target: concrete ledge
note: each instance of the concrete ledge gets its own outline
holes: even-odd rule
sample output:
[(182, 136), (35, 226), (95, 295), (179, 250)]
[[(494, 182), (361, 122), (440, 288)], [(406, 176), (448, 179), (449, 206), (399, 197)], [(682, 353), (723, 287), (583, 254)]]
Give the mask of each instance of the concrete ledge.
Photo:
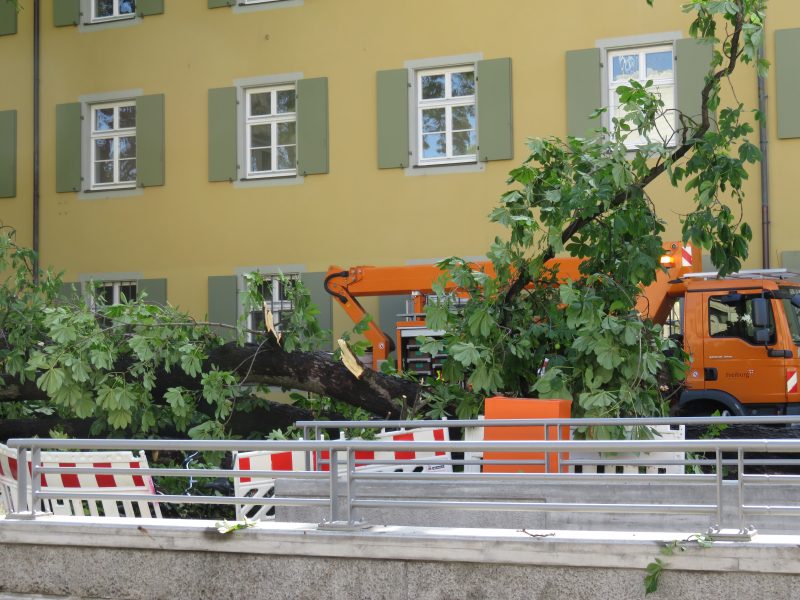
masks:
[[(537, 598), (541, 597), (642, 598), (644, 567), (657, 556), (662, 543), (686, 538), (688, 533), (631, 533), (411, 527), (376, 527), (358, 532), (318, 531), (315, 524), (269, 522), (225, 535), (217, 533), (213, 522), (73, 517), (45, 517), (32, 521), (0, 520), (0, 591), (105, 598), (295, 598), (437, 598), (472, 597)], [(782, 598), (794, 598), (795, 573), (800, 572), (800, 536), (759, 535), (750, 542), (718, 542), (706, 549), (689, 545), (686, 551), (665, 559), (668, 565), (658, 597), (671, 597)], [(544, 593), (557, 580), (559, 593)]]

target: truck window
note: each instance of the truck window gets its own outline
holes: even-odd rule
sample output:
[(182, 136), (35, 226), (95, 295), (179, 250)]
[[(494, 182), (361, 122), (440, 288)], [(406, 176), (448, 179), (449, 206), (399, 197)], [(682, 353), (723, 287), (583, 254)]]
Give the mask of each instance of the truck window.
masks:
[[(716, 338), (723, 338), (728, 337), (739, 338), (751, 344), (761, 345), (756, 339), (752, 316), (753, 310), (753, 301), (759, 295), (748, 295), (735, 299), (725, 296), (714, 297), (710, 298), (708, 307), (709, 321), (708, 328), (710, 336)], [(775, 326), (771, 305), (769, 311), (769, 325), (770, 337), (769, 344), (775, 344)]]

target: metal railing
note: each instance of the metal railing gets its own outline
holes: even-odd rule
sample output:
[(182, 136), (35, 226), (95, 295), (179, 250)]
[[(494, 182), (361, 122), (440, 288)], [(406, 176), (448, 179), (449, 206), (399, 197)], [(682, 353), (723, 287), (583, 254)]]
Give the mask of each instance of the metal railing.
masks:
[[(800, 485), (800, 475), (764, 475), (745, 472), (753, 464), (797, 465), (800, 473), (800, 439), (728, 440), (621, 440), (581, 441), (560, 439), (563, 427), (596, 427), (606, 425), (654, 426), (658, 425), (771, 424), (800, 423), (800, 417), (784, 417), (735, 418), (655, 419), (555, 419), (484, 421), (379, 421), (299, 422), (309, 436), (319, 437), (322, 429), (378, 427), (484, 427), (539, 426), (545, 439), (538, 441), (377, 441), (356, 439), (279, 441), (117, 440), (12, 439), (7, 445), (17, 450), (18, 465), (25, 465), (30, 458), (30, 480), (27, 468), (19, 468), (16, 511), (7, 518), (36, 519), (45, 501), (74, 498), (131, 501), (233, 505), (269, 504), (279, 507), (322, 507), (327, 513), (321, 528), (357, 529), (369, 526), (360, 516), (364, 509), (430, 509), (678, 515), (706, 515), (712, 532), (732, 531), (732, 535), (746, 538), (752, 530), (750, 518), (765, 515), (799, 516), (800, 505), (746, 504), (745, 489), (753, 486)], [(371, 481), (371, 487), (421, 481), (458, 483), (477, 482), (566, 482), (579, 484), (664, 482), (706, 485), (714, 500), (701, 503), (622, 503), (561, 502), (412, 498), (370, 495), (363, 489)], [(305, 478), (328, 481), (327, 494), (314, 497), (273, 496), (268, 498), (237, 496), (136, 495), (46, 490), (42, 485), (42, 475), (71, 475), (121, 475), (158, 477)], [(306, 452), (306, 465), (302, 471), (273, 470), (74, 467), (43, 465), (42, 450), (223, 451)], [(609, 455), (626, 454), (625, 462), (636, 465), (677, 463), (699, 471), (676, 474), (566, 472), (578, 462), (563, 456), (577, 453), (600, 452), (595, 464), (605, 464)], [(527, 453), (529, 457), (477, 460), (483, 467), (517, 465), (521, 471), (536, 466), (539, 472), (457, 472), (476, 460), (458, 456), (502, 452)], [(454, 472), (376, 472), (363, 467), (394, 466), (404, 461), (417, 466), (446, 464)], [(734, 521), (724, 522), (723, 490), (735, 487)], [(675, 452), (684, 454), (683, 460), (648, 459), (652, 452)], [(369, 453), (397, 452), (395, 460), (371, 459)], [(765, 460), (747, 456), (752, 454), (789, 455)], [(411, 458), (422, 452), (446, 454), (422, 459)], [(549, 469), (551, 456), (558, 457), (557, 469)], [(327, 466), (327, 472), (310, 468), (315, 467)], [(735, 472), (726, 476), (725, 467)]]

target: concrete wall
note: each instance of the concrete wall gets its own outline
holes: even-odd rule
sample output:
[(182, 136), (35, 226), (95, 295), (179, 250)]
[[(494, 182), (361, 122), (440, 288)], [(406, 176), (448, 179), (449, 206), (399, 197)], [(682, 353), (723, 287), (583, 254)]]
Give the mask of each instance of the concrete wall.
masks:
[[(665, 542), (685, 537), (686, 533), (650, 534), (575, 533), (541, 530), (531, 531), (483, 529), (379, 527), (357, 532), (318, 531), (314, 525), (271, 523), (225, 535), (217, 533), (212, 522), (98, 519), (49, 517), (32, 521), (0, 520), (0, 591), (7, 593), (144, 600), (165, 599), (283, 598), (384, 599), (412, 600), (505, 598), (510, 599), (600, 598), (622, 600), (644, 598), (643, 571)], [(796, 574), (800, 569), (800, 538), (784, 536), (760, 536), (748, 543), (718, 543), (706, 549), (693, 546), (669, 559), (659, 590), (652, 598), (795, 599)]]

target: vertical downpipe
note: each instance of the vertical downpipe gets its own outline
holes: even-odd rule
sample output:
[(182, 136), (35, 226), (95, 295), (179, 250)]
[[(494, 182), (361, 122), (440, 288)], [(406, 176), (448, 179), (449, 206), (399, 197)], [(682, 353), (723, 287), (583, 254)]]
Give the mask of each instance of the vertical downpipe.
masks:
[[(768, 136), (766, 124), (767, 99), (765, 79), (762, 75), (758, 75), (758, 109), (762, 117), (759, 123), (759, 132), (760, 148), (762, 156), (760, 173), (761, 183), (762, 232), (762, 268), (770, 268), (770, 227), (769, 194)], [(758, 51), (758, 60), (764, 59), (764, 48), (762, 43)]]
[(40, 219), (40, 175), (39, 171), (40, 163), (39, 155), (40, 145), (40, 0), (33, 0), (33, 37), (34, 41), (33, 54), (33, 192), (32, 205), (33, 217), (32, 230), (34, 255), (33, 262), (33, 279), (35, 285), (39, 283), (40, 245), (39, 225)]

